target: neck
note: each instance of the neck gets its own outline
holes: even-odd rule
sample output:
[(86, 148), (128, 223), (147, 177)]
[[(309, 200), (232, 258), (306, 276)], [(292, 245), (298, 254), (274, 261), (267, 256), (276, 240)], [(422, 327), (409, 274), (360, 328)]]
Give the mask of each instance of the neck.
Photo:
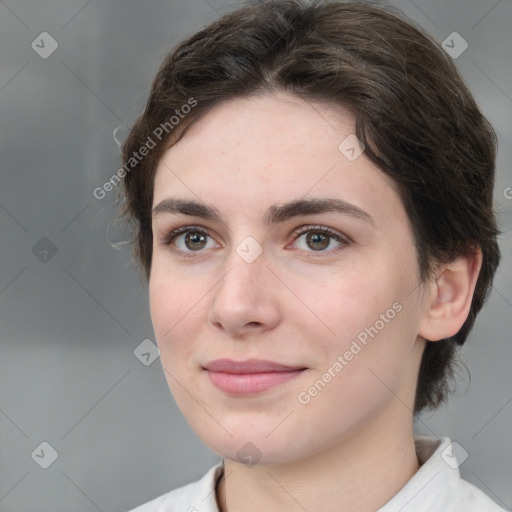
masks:
[(226, 478), (220, 479), (217, 490), (217, 500), (220, 512), (259, 512), (263, 510), (270, 512), (286, 510), (293, 512), (314, 511), (331, 512), (343, 510), (354, 512), (366, 512), (378, 510), (401, 489), (419, 468), (415, 448), (411, 414), (406, 414), (410, 421), (404, 421), (404, 405), (397, 403), (397, 407), (387, 411), (381, 421), (373, 422), (371, 428), (364, 429), (307, 458), (286, 464), (246, 466), (230, 459), (224, 461)]

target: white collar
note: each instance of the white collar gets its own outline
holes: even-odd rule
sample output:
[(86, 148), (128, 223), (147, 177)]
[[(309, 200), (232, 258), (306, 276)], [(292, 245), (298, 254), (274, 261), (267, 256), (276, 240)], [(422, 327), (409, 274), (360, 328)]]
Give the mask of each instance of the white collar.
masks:
[[(448, 438), (437, 439), (424, 436), (416, 436), (415, 441), (417, 455), (421, 466), (415, 474), (393, 498), (376, 512), (505, 512), (477, 488), (461, 479), (457, 462), (452, 450), (453, 444)], [(169, 512), (177, 510), (200, 512), (219, 512), (216, 501), (216, 486), (224, 471), (224, 462), (221, 461), (207, 472), (200, 480), (170, 492), (130, 512)]]

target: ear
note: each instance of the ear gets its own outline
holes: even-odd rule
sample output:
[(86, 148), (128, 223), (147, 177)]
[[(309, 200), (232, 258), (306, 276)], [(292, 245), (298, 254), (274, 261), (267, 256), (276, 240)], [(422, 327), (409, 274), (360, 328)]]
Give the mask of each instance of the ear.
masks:
[(427, 283), (427, 294), (423, 316), (420, 322), (418, 335), (427, 340), (436, 341), (453, 336), (458, 332), (468, 317), (475, 288), (482, 262), (482, 253), (479, 246), (467, 255), (461, 256), (452, 262), (440, 266), (432, 280)]

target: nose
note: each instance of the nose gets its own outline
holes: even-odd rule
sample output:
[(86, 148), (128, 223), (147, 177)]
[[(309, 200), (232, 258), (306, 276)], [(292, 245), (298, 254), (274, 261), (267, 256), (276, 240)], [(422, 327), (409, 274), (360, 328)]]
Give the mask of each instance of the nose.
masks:
[(260, 334), (275, 328), (280, 320), (280, 307), (277, 299), (278, 283), (276, 278), (268, 268), (264, 254), (260, 255), (254, 262), (248, 263), (234, 251), (226, 263), (224, 276), (212, 291), (213, 299), (209, 314), (209, 321), (215, 328), (223, 331), (236, 338), (242, 338), (250, 334)]

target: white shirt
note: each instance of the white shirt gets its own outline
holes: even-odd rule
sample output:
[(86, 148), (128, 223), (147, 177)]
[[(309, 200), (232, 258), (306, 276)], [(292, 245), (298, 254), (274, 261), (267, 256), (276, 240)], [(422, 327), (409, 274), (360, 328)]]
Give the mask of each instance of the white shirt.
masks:
[[(397, 494), (376, 512), (506, 512), (480, 490), (471, 484), (461, 479), (457, 463), (453, 455), (450, 438), (437, 439), (428, 437), (415, 437), (418, 460), (421, 467)], [(134, 509), (130, 512), (219, 512), (216, 502), (216, 484), (223, 474), (223, 461), (209, 470), (200, 480), (172, 491)]]

